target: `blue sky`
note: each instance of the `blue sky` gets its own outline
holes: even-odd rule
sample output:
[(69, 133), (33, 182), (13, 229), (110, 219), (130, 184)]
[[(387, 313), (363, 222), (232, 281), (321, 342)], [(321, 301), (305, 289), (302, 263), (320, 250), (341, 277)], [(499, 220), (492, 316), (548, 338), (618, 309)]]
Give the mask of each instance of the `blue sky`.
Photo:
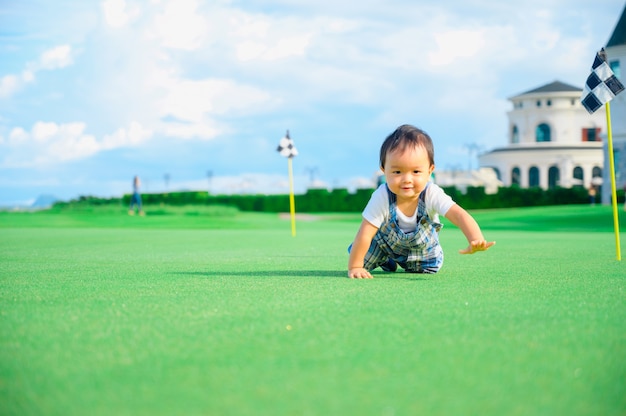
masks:
[(414, 124), (429, 132), (435, 143), (437, 169), (465, 168), (478, 162), (467, 149), (476, 144), (485, 150), (506, 144), (509, 97), (556, 80), (582, 87), (596, 51), (606, 44), (624, 7), (624, 0), (526, 0), (522, 2), (475, 0), (406, 0), (345, 2), (324, 0), (201, 1), (197, 0), (0, 1), (0, 205), (29, 204), (42, 193), (66, 200), (83, 195), (110, 197), (130, 193), (132, 176), (141, 176), (144, 192), (210, 189), (214, 193), (288, 193), (287, 162), (275, 149), (288, 128), (299, 152), (293, 163), (296, 192), (303, 192), (314, 180), (315, 186), (355, 188), (365, 186), (377, 170), (378, 149), (384, 137), (402, 123)]

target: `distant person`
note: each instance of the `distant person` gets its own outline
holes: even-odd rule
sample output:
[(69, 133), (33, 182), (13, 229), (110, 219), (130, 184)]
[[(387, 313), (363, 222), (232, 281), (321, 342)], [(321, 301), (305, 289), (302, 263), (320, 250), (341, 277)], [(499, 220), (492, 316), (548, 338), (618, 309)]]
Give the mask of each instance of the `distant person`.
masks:
[(140, 193), (140, 189), (141, 183), (139, 177), (135, 176), (133, 180), (133, 193), (131, 197), (130, 205), (129, 210), (129, 215), (135, 215), (135, 209), (138, 213), (140, 216), (146, 215), (145, 214), (142, 208), (142, 202)]
[(486, 241), (477, 223), (471, 215), (458, 205), (437, 185), (429, 181), (434, 168), (434, 147), (431, 139), (424, 131), (409, 125), (402, 125), (386, 138), (380, 150), (380, 165), (386, 180), (372, 195), (362, 215), (363, 219), (353, 243), (349, 248), (348, 278), (372, 278), (370, 271), (380, 266), (384, 271), (395, 271), (399, 265), (408, 272), (421, 273), (436, 273), (443, 264), (443, 252), (437, 236), (442, 226), (439, 222), (439, 214), (443, 215), (463, 232), (468, 242), (467, 248), (460, 250), (460, 254), (471, 254), (488, 249), (496, 243)]
[(596, 197), (597, 193), (596, 189), (594, 185), (591, 185), (589, 188), (588, 192), (589, 200), (590, 205), (595, 205), (596, 201)]

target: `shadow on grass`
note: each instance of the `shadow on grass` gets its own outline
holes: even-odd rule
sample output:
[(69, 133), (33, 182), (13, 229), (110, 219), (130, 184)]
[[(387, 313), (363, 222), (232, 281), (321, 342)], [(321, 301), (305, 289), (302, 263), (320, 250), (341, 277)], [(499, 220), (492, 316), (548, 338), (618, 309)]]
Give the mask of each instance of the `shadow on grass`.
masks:
[[(337, 271), (335, 270), (258, 270), (254, 271), (208, 271), (186, 272), (170, 272), (169, 274), (192, 276), (221, 277), (260, 277), (264, 278), (271, 277), (314, 277), (337, 278), (343, 278), (347, 279), (347, 270), (341, 270)], [(429, 280), (417, 274), (403, 272), (389, 273), (375, 271), (371, 273), (375, 279), (391, 279), (414, 280)]]

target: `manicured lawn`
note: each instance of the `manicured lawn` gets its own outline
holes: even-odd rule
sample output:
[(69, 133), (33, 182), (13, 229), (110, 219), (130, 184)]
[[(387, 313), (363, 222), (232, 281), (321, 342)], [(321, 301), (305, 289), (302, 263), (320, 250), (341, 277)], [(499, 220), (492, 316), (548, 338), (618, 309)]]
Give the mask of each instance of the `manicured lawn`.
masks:
[(289, 221), (267, 214), (239, 214), (228, 209), (149, 208), (147, 217), (127, 217), (123, 208), (28, 214), (0, 213), (0, 415), (172, 415), (624, 415), (626, 410), (626, 263), (616, 261), (612, 217), (609, 207), (576, 206), (475, 212), (487, 238), (498, 241), (493, 250), (467, 257), (455, 253), (466, 244), (459, 230), (448, 224), (441, 233), (447, 260), (437, 275), (374, 272), (376, 279), (363, 281), (346, 279), (347, 248), (358, 226), (358, 214), (329, 215), (298, 223), (298, 236), (291, 238)]

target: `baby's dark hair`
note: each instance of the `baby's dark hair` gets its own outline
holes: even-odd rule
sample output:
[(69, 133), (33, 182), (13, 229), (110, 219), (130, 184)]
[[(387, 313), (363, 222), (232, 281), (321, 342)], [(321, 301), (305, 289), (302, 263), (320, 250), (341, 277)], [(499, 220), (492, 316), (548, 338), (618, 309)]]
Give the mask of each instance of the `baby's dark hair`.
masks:
[(406, 124), (399, 127), (385, 139), (380, 150), (380, 166), (384, 169), (387, 154), (396, 150), (399, 149), (403, 151), (410, 147), (423, 147), (426, 151), (428, 155), (430, 164), (434, 166), (434, 148), (432, 140), (428, 134), (422, 130), (411, 125)]

